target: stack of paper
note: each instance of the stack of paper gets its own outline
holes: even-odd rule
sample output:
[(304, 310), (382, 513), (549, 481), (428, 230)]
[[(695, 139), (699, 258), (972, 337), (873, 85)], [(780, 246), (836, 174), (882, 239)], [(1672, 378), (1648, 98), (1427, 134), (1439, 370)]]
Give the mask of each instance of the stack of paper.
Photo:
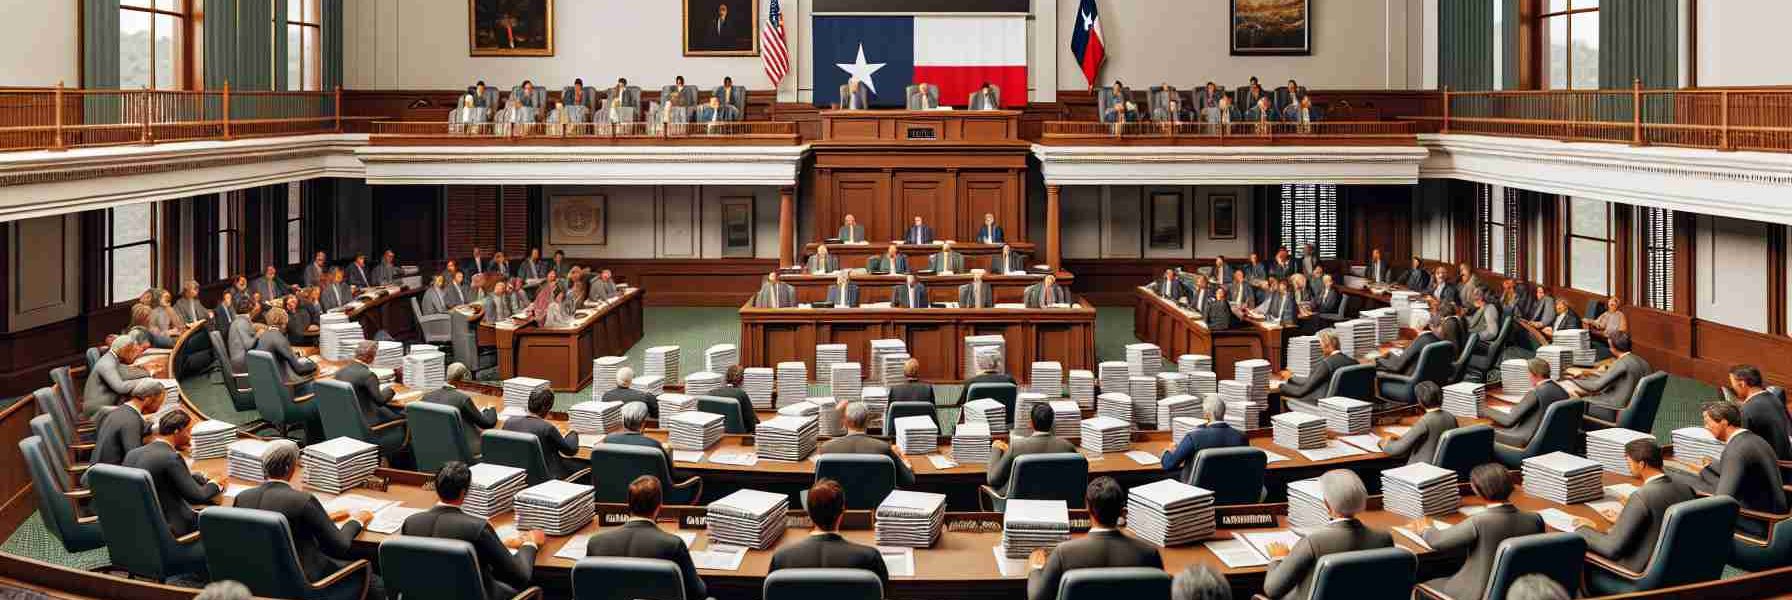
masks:
[[(898, 339), (879, 339), (870, 341), (869, 376), (870, 381), (887, 383), (888, 379), (885, 372), (890, 363), (885, 360), (885, 356), (893, 354), (903, 354), (905, 361), (907, 351), (905, 341)], [(900, 363), (896, 363), (896, 379), (900, 381), (902, 376)]]
[[(1425, 305), (1420, 300), (1421, 296), (1420, 292), (1401, 290), (1390, 292), (1390, 306), (1396, 314), (1396, 319), (1401, 323), (1412, 324), (1416, 322), (1411, 316), (1411, 309), (1417, 306), (1421, 307)], [(1417, 328), (1424, 325), (1409, 325)]]
[(684, 412), (697, 410), (697, 400), (689, 395), (674, 393), (663, 393), (656, 396), (658, 420), (661, 427), (669, 428), (668, 424), (673, 419)]
[(266, 481), (265, 463), (270, 444), (264, 441), (251, 439), (242, 439), (230, 443), (227, 448), (227, 476), (232, 479), (238, 479), (257, 484)]
[(715, 344), (705, 349), (705, 371), (716, 373), (726, 373), (730, 367), (738, 364), (738, 350), (734, 344)]
[(680, 374), (680, 346), (657, 346), (645, 349), (643, 360), (643, 375), (652, 376), (659, 376), (668, 381), (678, 381)]
[(1157, 424), (1156, 417), (1156, 406), (1158, 398), (1155, 378), (1139, 376), (1129, 377), (1129, 382), (1131, 389), (1129, 393), (1133, 405), (1132, 414), (1132, 422), (1137, 424), (1140, 429), (1155, 429)]
[(1390, 306), (1376, 309), (1360, 311), (1361, 319), (1372, 321), (1374, 325), (1377, 345), (1387, 343), (1398, 339), (1399, 327), (1398, 312)]
[(1253, 397), (1247, 384), (1234, 380), (1225, 380), (1218, 383), (1219, 395), (1226, 408), (1224, 420), (1234, 428), (1244, 432), (1259, 429), (1260, 414), (1267, 409), (1267, 401), (1260, 402)]
[(1724, 443), (1717, 441), (1710, 432), (1701, 427), (1693, 426), (1673, 430), (1671, 437), (1674, 449), (1674, 457), (1678, 460), (1689, 463), (1706, 460), (1716, 463), (1721, 457), (1724, 447)]
[(1329, 397), (1321, 399), (1318, 403), (1326, 418), (1327, 426), (1333, 432), (1345, 435), (1356, 435), (1368, 433), (1372, 425), (1373, 413), (1373, 403), (1345, 397)]
[(1129, 376), (1140, 376), (1153, 377), (1162, 370), (1162, 362), (1161, 351), (1158, 346), (1154, 344), (1141, 342), (1125, 345), (1125, 353)]
[(403, 366), (404, 350), (403, 343), (396, 341), (377, 341), (375, 359), (369, 366), (384, 369), (399, 369)]
[(1525, 459), (1522, 464), (1523, 486), (1527, 494), (1559, 504), (1571, 504), (1598, 500), (1603, 497), (1602, 474), (1600, 463), (1559, 451)]
[(995, 359), (995, 372), (1005, 372), (1005, 338), (1001, 335), (974, 335), (964, 337), (964, 363), (963, 377), (968, 379), (978, 375), (977, 360), (980, 355), (993, 355)]
[(808, 457), (817, 448), (818, 427), (816, 419), (803, 417), (781, 415), (759, 423), (755, 431), (755, 447), (757, 455), (764, 459), (788, 461), (800, 461)]
[(1486, 403), (1485, 384), (1464, 381), (1448, 385), (1443, 387), (1442, 410), (1457, 417), (1469, 419), (1479, 418), (1486, 413)]
[(1422, 462), (1418, 462), (1396, 468), (1383, 470), (1381, 476), (1384, 510), (1413, 519), (1425, 516), (1433, 516), (1456, 511), (1460, 504), (1457, 474), (1453, 471)]
[(778, 363), (776, 370), (776, 388), (777, 394), (776, 405), (780, 407), (805, 401), (808, 395), (807, 374), (807, 364), (801, 361), (787, 361)]
[(503, 403), (506, 410), (514, 408), (526, 411), (528, 407), (528, 399), (539, 389), (547, 389), (552, 385), (548, 381), (540, 379), (523, 377), (516, 377), (503, 381)]
[(1156, 407), (1156, 429), (1161, 430), (1170, 429), (1175, 419), (1182, 417), (1202, 417), (1204, 412), (1201, 400), (1195, 396), (1187, 394), (1179, 394), (1164, 398), (1158, 401)]
[(779, 415), (788, 416), (794, 416), (812, 419), (818, 418), (819, 414), (819, 408), (816, 404), (807, 401), (799, 403), (791, 404), (780, 408), (775, 412)]
[(874, 527), (875, 543), (879, 546), (922, 548), (931, 547), (939, 538), (943, 529), (946, 495), (902, 490), (894, 490), (876, 507)]
[(964, 419), (966, 423), (978, 423), (990, 426), (992, 430), (999, 430), (1005, 427), (1007, 422), (1005, 405), (1001, 402), (992, 398), (982, 398), (964, 404)]
[(1572, 349), (1574, 353), (1573, 365), (1586, 367), (1595, 365), (1596, 355), (1591, 344), (1590, 332), (1585, 329), (1561, 329), (1554, 331), (1551, 344)]
[(1098, 364), (1098, 372), (1101, 392), (1106, 393), (1127, 393), (1129, 389), (1128, 383), (1129, 367), (1127, 363), (1122, 361), (1105, 361)]
[(605, 356), (593, 359), (593, 375), (591, 395), (593, 400), (601, 400), (604, 394), (611, 390), (616, 388), (616, 372), (628, 363), (626, 357), (620, 356)]
[(1528, 365), (1528, 360), (1515, 358), (1502, 361), (1500, 370), (1501, 374), (1500, 382), (1503, 394), (1510, 395), (1517, 397), (1529, 393), (1532, 389)]
[(773, 408), (773, 397), (775, 377), (775, 369), (763, 367), (751, 367), (743, 370), (743, 390), (747, 395), (754, 409), (768, 409)]
[(1247, 385), (1252, 398), (1267, 398), (1268, 384), (1271, 373), (1270, 363), (1266, 360), (1260, 359), (1250, 359), (1235, 362), (1234, 379)]
[(725, 427), (723, 415), (687, 409), (670, 419), (668, 439), (671, 447), (676, 450), (698, 451), (705, 450), (718, 443), (724, 432)]
[(230, 445), (235, 439), (235, 425), (227, 422), (215, 420), (207, 420), (194, 425), (191, 431), (192, 440), (191, 457), (196, 460), (223, 458), (228, 455)]
[(320, 352), (326, 360), (340, 361), (353, 360), (356, 348), (364, 338), (364, 332), (360, 324), (345, 321), (337, 323), (329, 323), (330, 314), (323, 315), (326, 321), (320, 326), (318, 345)]
[(1074, 402), (1065, 400), (1047, 402), (1054, 414), (1053, 429), (1053, 435), (1062, 439), (1068, 439), (1077, 435), (1080, 431), (1081, 412), (1079, 407)]
[(833, 396), (850, 402), (855, 402), (861, 399), (862, 380), (861, 367), (858, 363), (846, 362), (837, 362), (830, 365), (830, 388)]
[(1036, 548), (1050, 550), (1069, 540), (1071, 531), (1067, 503), (1061, 500), (1037, 500), (1011, 499), (1006, 502), (1003, 526), (1002, 543), (1006, 556), (1011, 559), (1024, 559), (1029, 557)]
[(1323, 357), (1321, 351), (1318, 338), (1314, 336), (1308, 335), (1289, 338), (1288, 343), (1286, 366), (1292, 375), (1303, 378), (1309, 377), (1315, 367)]
[(699, 371), (686, 376), (684, 393), (691, 396), (706, 395), (713, 390), (723, 385), (723, 376), (717, 372)]
[(1422, 329), (1429, 326), (1431, 317), (1429, 306), (1424, 304), (1415, 304), (1409, 307), (1407, 314), (1408, 315), (1407, 322), (1409, 327), (1416, 329)]
[(657, 396), (664, 392), (665, 383), (666, 379), (662, 376), (658, 375), (644, 375), (635, 378), (631, 383), (632, 388)]
[(1156, 397), (1160, 399), (1172, 396), (1188, 394), (1189, 377), (1183, 373), (1171, 371), (1164, 371), (1157, 375), (1158, 388)]
[(1212, 371), (1195, 371), (1188, 374), (1187, 393), (1199, 396), (1218, 393), (1218, 384), (1217, 374)]
[(907, 379), (905, 371), (905, 364), (911, 358), (906, 352), (892, 352), (881, 355), (877, 360), (881, 362), (882, 378), (873, 378), (873, 381), (881, 381), (884, 386), (891, 387), (907, 383)]
[(304, 469), (304, 480), (307, 487), (314, 490), (335, 494), (357, 487), (375, 472), (379, 465), (379, 447), (350, 437), (339, 437), (305, 447), (301, 452), (300, 461)]
[(595, 510), (593, 486), (556, 480), (549, 480), (520, 491), (514, 497), (517, 530), (540, 530), (550, 536), (566, 536), (581, 529), (592, 520)]
[(1216, 531), (1216, 525), (1213, 492), (1171, 479), (1167, 479), (1129, 489), (1127, 507), (1127, 526), (1143, 540), (1164, 547), (1183, 545), (1209, 537)]
[(1086, 370), (1070, 370), (1068, 377), (1069, 398), (1081, 407), (1090, 408), (1094, 407), (1096, 377), (1093, 372)]
[(1290, 482), (1287, 486), (1288, 507), (1287, 511), (1288, 521), (1291, 526), (1298, 528), (1316, 527), (1324, 525), (1330, 521), (1330, 514), (1324, 502), (1322, 488), (1318, 478)]
[(1157, 394), (1158, 388), (1155, 376), (1128, 376), (1128, 387), (1123, 390), (1116, 390), (1131, 396), (1134, 400), (1154, 404), (1158, 397)]
[[(418, 345), (413, 347), (413, 351), (402, 359), (403, 382), (411, 388), (421, 390), (433, 390), (443, 387), (445, 383), (446, 356), (442, 352), (433, 350), (430, 346)], [(431, 349), (426, 351), (418, 349)]]
[(897, 445), (905, 455), (928, 454), (937, 451), (939, 430), (932, 419), (924, 415), (895, 418), (895, 429)]
[(1206, 424), (1210, 421), (1204, 418), (1190, 417), (1178, 417), (1173, 419), (1171, 428), (1172, 434), (1172, 446), (1180, 443), (1181, 439), (1193, 430)]
[(845, 436), (846, 432), (838, 406), (838, 400), (833, 397), (813, 397), (806, 402), (816, 407), (815, 417), (819, 420), (818, 424), (820, 435), (831, 437)]
[(483, 462), (470, 466), (471, 479), (462, 508), (465, 513), (484, 519), (490, 519), (511, 510), (515, 496), (527, 485), (527, 473), (524, 469), (487, 462)]
[(861, 401), (866, 405), (869, 414), (868, 425), (880, 428), (889, 403), (889, 388), (882, 386), (868, 386), (861, 389)]
[(1094, 418), (1082, 421), (1080, 429), (1082, 447), (1096, 453), (1123, 452), (1131, 448), (1131, 423), (1107, 416), (1098, 416)]
[(744, 547), (755, 550), (771, 549), (782, 536), (786, 527), (786, 515), (788, 508), (788, 499), (785, 494), (746, 489), (742, 489), (709, 504), (707, 512), (707, 532), (710, 543)]
[(1017, 395), (1017, 400), (1013, 417), (1011, 420), (1014, 428), (1018, 435), (1024, 435), (1033, 433), (1030, 416), (1033, 405), (1047, 403), (1048, 399), (1042, 394), (1031, 392), (1022, 392)]
[(1536, 350), (1535, 357), (1544, 360), (1550, 367), (1549, 378), (1553, 380), (1560, 378), (1565, 367), (1572, 366), (1575, 359), (1573, 350), (1569, 347), (1554, 345), (1545, 345)]
[(1338, 322), (1333, 327), (1336, 334), (1340, 350), (1344, 355), (1353, 359), (1362, 357), (1376, 350), (1378, 346), (1374, 322), (1360, 318), (1351, 320)]
[(955, 429), (951, 441), (951, 450), (953, 459), (962, 464), (987, 464), (992, 456), (992, 451), (991, 424), (983, 422), (967, 422), (958, 425)]
[(1639, 439), (1653, 439), (1652, 434), (1621, 428), (1610, 428), (1586, 432), (1587, 458), (1598, 462), (1606, 471), (1627, 476), (1632, 476), (1624, 450), (1624, 448), (1629, 442)]
[(1134, 406), (1131, 397), (1123, 393), (1103, 393), (1098, 396), (1095, 414), (1099, 416), (1115, 418), (1129, 423), (1133, 422), (1133, 410)]
[(1064, 374), (1061, 363), (1052, 361), (1031, 362), (1029, 378), (1029, 389), (1052, 398), (1062, 397), (1064, 393)]
[(1194, 354), (1183, 354), (1178, 357), (1178, 372), (1186, 374), (1191, 374), (1195, 372), (1213, 372), (1212, 358), (1208, 355)]
[(588, 435), (601, 435), (621, 429), (621, 413), (622, 403), (617, 401), (586, 401), (572, 405), (567, 411), (570, 429), (578, 433)]
[(1327, 442), (1326, 433), (1327, 420), (1323, 417), (1299, 412), (1286, 412), (1271, 417), (1273, 440), (1275, 444), (1292, 449), (1311, 449), (1325, 446)]
[(817, 344), (816, 349), (815, 365), (818, 376), (824, 376), (830, 373), (831, 365), (848, 360), (848, 346), (844, 344), (833, 343), (831, 344)]

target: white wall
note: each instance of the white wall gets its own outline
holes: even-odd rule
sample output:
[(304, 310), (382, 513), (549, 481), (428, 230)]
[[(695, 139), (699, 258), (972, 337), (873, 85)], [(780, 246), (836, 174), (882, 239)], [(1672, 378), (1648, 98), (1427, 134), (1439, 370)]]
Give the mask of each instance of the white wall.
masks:
[[(1064, 258), (1083, 259), (1145, 258), (1149, 259), (1204, 258), (1217, 255), (1242, 256), (1249, 253), (1253, 228), (1250, 221), (1255, 206), (1250, 186), (1065, 186), (1060, 200), (1063, 253)], [(1148, 247), (1149, 231), (1149, 197), (1156, 192), (1180, 193), (1183, 201), (1182, 218), (1184, 233), (1182, 249), (1153, 249)], [(1210, 197), (1215, 194), (1233, 194), (1237, 200), (1235, 209), (1237, 237), (1233, 239), (1210, 239), (1208, 228)]]
[(1415, 195), (1412, 210), (1412, 251), (1422, 258), (1447, 262), (1455, 262), (1451, 218), (1452, 204), (1445, 192), (1444, 182), (1439, 180), (1422, 180)]
[(1767, 282), (1763, 275), (1768, 269), (1767, 235), (1770, 225), (1759, 222), (1700, 215), (1696, 221), (1696, 259), (1699, 264), (1694, 267), (1696, 283), (1696, 314), (1698, 318), (1755, 331), (1765, 331), (1767, 327)]
[(1785, 25), (1792, 22), (1792, 3), (1785, 0), (1704, 0), (1698, 3), (1698, 83), (1702, 86), (1744, 86), (1792, 84), (1792, 63), (1784, 59), (1784, 43)]
[(0, 86), (54, 86), (60, 81), (71, 87), (80, 85), (79, 2), (72, 0), (14, 0), (5, 3), (4, 12), (8, 21), (15, 24), (7, 28), (6, 35), (0, 37)]
[[(545, 186), (543, 196), (601, 194), (607, 198), (606, 245), (556, 245), (545, 242), (544, 253), (563, 249), (570, 258), (655, 259), (707, 259), (722, 258), (721, 210), (723, 197), (750, 196), (754, 197), (754, 258), (778, 258), (778, 191), (770, 188), (714, 186)], [(551, 232), (544, 221), (543, 240), (551, 240)]]

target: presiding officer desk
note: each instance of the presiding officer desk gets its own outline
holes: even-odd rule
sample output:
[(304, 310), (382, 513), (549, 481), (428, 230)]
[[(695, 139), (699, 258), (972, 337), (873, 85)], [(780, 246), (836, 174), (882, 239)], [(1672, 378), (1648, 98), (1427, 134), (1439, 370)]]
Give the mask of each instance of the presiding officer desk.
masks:
[[(574, 323), (565, 328), (549, 328), (535, 322), (520, 325), (508, 320), (497, 326), (482, 324), (478, 326), (480, 346), (488, 342), (497, 349), (499, 377), (505, 379), (516, 377), (530, 377), (549, 381), (553, 390), (560, 392), (577, 391), (591, 385), (593, 359), (598, 357), (624, 354), (643, 337), (643, 289), (628, 287), (619, 290), (618, 296), (597, 306), (580, 308), (575, 315)], [(478, 321), (481, 315), (473, 314), (469, 318)]]
[(1143, 287), (1134, 289), (1135, 299), (1134, 327), (1136, 338), (1158, 345), (1161, 353), (1169, 362), (1183, 354), (1199, 354), (1212, 356), (1214, 372), (1230, 377), (1235, 362), (1252, 359), (1264, 359), (1270, 362), (1272, 371), (1282, 370), (1283, 327), (1275, 325), (1235, 318), (1232, 328), (1219, 331), (1209, 330), (1198, 314), (1194, 314)]
[[(906, 276), (853, 273), (852, 283), (858, 286), (860, 303), (867, 304), (892, 301), (892, 292), (906, 283)], [(991, 287), (994, 303), (1023, 303), (1024, 289), (1043, 280), (1043, 274), (991, 275), (984, 275), (983, 281)], [(967, 272), (947, 275), (917, 275), (917, 281), (926, 287), (928, 301), (940, 303), (957, 302), (959, 286), (971, 283), (974, 277)], [(834, 275), (803, 274), (780, 274), (780, 281), (789, 284), (795, 289), (797, 302), (817, 302), (826, 300), (827, 289), (836, 282)], [(1069, 272), (1059, 271), (1057, 275), (1058, 285), (1068, 289), (1074, 278)]]
[[(861, 243), (829, 243), (825, 245), (830, 255), (837, 257), (842, 268), (866, 268), (870, 257), (885, 254), (891, 241), (886, 240)], [(953, 252), (963, 255), (966, 269), (979, 268), (988, 268), (992, 259), (999, 258), (1003, 244), (986, 244), (971, 242), (953, 242)], [(897, 243), (899, 254), (905, 256), (911, 270), (925, 269), (930, 257), (940, 252), (940, 244), (917, 244)], [(1015, 241), (1007, 243), (1012, 252), (1028, 256), (1027, 267), (1044, 263), (1035, 255), (1035, 244), (1028, 242)], [(803, 257), (813, 256), (822, 243), (811, 242), (804, 247)]]

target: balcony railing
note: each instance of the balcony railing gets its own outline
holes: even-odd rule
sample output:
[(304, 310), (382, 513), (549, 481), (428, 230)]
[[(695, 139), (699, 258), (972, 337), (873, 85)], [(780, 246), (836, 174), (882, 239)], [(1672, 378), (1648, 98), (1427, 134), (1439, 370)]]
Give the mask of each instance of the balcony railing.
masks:
[(1424, 131), (1617, 143), (1747, 151), (1792, 152), (1792, 89), (1703, 89), (1645, 90), (1637, 83), (1629, 90), (1596, 90), (1457, 92), (1442, 90), (1441, 113), (1401, 117), (1418, 122)]
[(710, 123), (658, 123), (636, 122), (608, 123), (464, 123), (380, 121), (373, 123), (371, 142), (375, 145), (746, 145), (797, 145), (800, 139), (796, 123), (780, 121), (734, 121)]
[(1233, 122), (1226, 124), (1191, 122), (1146, 122), (1108, 123), (1077, 121), (1052, 121), (1045, 123), (1041, 140), (1042, 145), (1393, 145), (1415, 145), (1417, 129), (1413, 123), (1402, 121), (1323, 121), (1307, 123), (1281, 122)]
[(316, 92), (231, 91), (227, 84), (221, 90), (193, 91), (165, 90), (93, 90), (64, 88), (0, 89), (0, 151), (37, 150), (61, 150), (70, 148), (272, 136), (340, 132), (345, 128), (340, 109), (342, 91)]

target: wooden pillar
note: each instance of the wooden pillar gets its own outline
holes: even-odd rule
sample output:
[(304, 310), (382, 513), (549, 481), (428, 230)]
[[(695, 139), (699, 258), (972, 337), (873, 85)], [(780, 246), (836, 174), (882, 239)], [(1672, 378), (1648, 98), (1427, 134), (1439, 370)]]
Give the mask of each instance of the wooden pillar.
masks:
[(1046, 262), (1055, 273), (1061, 266), (1060, 200), (1061, 194), (1061, 185), (1047, 185), (1046, 227)]
[(779, 237), (779, 259), (781, 268), (786, 268), (794, 265), (793, 251), (794, 251), (795, 222), (794, 191), (793, 187), (787, 186), (780, 188)]

